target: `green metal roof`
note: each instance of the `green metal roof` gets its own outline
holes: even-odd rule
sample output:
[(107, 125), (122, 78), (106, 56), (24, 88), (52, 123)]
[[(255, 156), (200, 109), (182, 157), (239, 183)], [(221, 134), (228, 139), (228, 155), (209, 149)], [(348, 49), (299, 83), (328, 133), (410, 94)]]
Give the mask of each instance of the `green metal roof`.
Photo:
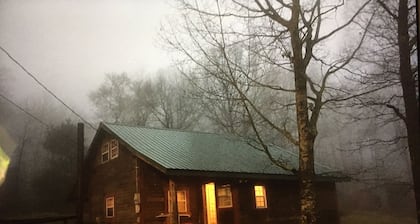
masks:
[[(175, 170), (217, 172), (260, 174), (293, 175), (292, 172), (282, 169), (272, 163), (264, 152), (257, 149), (241, 138), (207, 133), (189, 132), (176, 130), (136, 127), (102, 123), (100, 127), (115, 135), (126, 144), (144, 158), (167, 170)], [(269, 149), (273, 156), (287, 162), (291, 167), (298, 168), (298, 155), (282, 148), (273, 146)], [(316, 163), (316, 174), (325, 173), (332, 171), (327, 167)]]

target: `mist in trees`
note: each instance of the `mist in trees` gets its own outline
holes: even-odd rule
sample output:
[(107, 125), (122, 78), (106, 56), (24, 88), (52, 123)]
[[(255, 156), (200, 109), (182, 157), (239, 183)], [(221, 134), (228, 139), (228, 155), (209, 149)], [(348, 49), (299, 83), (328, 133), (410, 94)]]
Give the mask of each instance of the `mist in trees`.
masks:
[(131, 81), (125, 73), (119, 74), (107, 74), (106, 78), (99, 88), (94, 92), (91, 93), (90, 98), (94, 104), (98, 109), (99, 114), (98, 115), (105, 120), (111, 120), (115, 122), (122, 122), (126, 120), (128, 115), (126, 114), (128, 110), (129, 104), (128, 97), (129, 99), (130, 83)]
[[(162, 26), (161, 43), (175, 54), (175, 65), (146, 75), (110, 72), (105, 75), (99, 87), (92, 90), (88, 97), (99, 121), (151, 127), (202, 131), (241, 136), (266, 151), (272, 162), (299, 175), (301, 182), (301, 223), (316, 223), (316, 200), (320, 200), (312, 190), (315, 160), (352, 177), (352, 182), (338, 184), (338, 197), (344, 215), (361, 210), (408, 216), (415, 214), (413, 188), (419, 204), (418, 166), (419, 162), (418, 79), (417, 38), (415, 11), (415, 2), (410, 0), (333, 1), (197, 1), (180, 0), (176, 3), (180, 13)], [(8, 180), (0, 189), (0, 194), (9, 196), (7, 200), (0, 200), (0, 205), (16, 208), (26, 203), (28, 211), (33, 210), (39, 202), (48, 207), (58, 205), (67, 199), (75, 173), (74, 122), (66, 121), (67, 115), (43, 97), (29, 100), (25, 107), (49, 124), (43, 124), (25, 115), (4, 99), (0, 100), (0, 132), (5, 129), (10, 140), (7, 144), (3, 133), (1, 147), (12, 160), (7, 176)], [(270, 144), (276, 144), (300, 153), (300, 170), (293, 170), (278, 158), (272, 158), (266, 146)], [(9, 91), (0, 82), (0, 94)]]
[[(167, 46), (180, 54), (176, 65), (184, 84), (168, 85), (167, 80), (174, 76), (160, 77), (153, 80), (136, 80), (139, 96), (129, 104), (142, 109), (127, 108), (125, 114), (132, 114), (121, 121), (114, 118), (111, 122), (135, 123), (146, 126), (209, 131), (242, 136), (260, 144), (262, 151), (269, 144), (276, 143), (301, 152), (301, 168), (308, 167), (306, 171), (302, 170), (298, 173), (307, 185), (302, 188), (302, 212), (302, 222), (309, 223), (316, 221), (314, 210), (316, 197), (311, 190), (311, 180), (314, 174), (313, 165), (314, 159), (343, 170), (354, 178), (353, 190), (347, 192), (347, 199), (366, 189), (391, 187), (407, 193), (407, 200), (410, 201), (410, 168), (407, 164), (409, 156), (405, 146), (407, 137), (401, 134), (404, 130), (404, 106), (399, 75), (398, 33), (396, 15), (397, 5), (389, 2), (375, 1), (361, 1), (348, 4), (341, 2), (325, 3), (318, 1), (301, 3), (297, 1), (272, 3), (256, 1), (247, 3), (218, 1), (212, 2), (178, 1), (179, 7), (184, 9), (177, 25), (172, 20), (162, 33), (162, 39)], [(417, 53), (413, 23), (409, 22), (411, 55)], [(196, 114), (190, 119), (177, 119), (185, 125), (174, 125), (175, 114)], [(181, 113), (173, 106), (177, 99), (184, 99), (184, 107), (191, 110)], [(414, 62), (411, 83), (417, 83), (417, 66)], [(349, 36), (338, 47), (330, 43), (337, 43), (345, 35)], [(392, 198), (385, 190), (375, 196)], [(381, 202), (383, 209), (392, 209), (388, 202)], [(133, 116), (136, 111), (146, 111), (140, 115)], [(412, 3), (407, 2), (409, 9), (413, 11)], [(180, 94), (176, 89), (182, 89), (185, 95)], [(288, 169), (283, 163), (277, 163), (281, 167)], [(332, 25), (331, 18), (339, 22)], [(413, 21), (413, 13), (407, 16)], [(193, 100), (194, 104), (188, 104), (188, 100)], [(135, 97), (127, 97), (129, 102)], [(129, 95), (135, 96), (132, 89)], [(134, 117), (141, 118), (137, 123)], [(101, 108), (105, 104), (95, 106)]]
[[(75, 177), (76, 173), (76, 137), (75, 120), (67, 111), (47, 96), (33, 96), (27, 99), (26, 104), (21, 102), (21, 108), (17, 107), (15, 100), (8, 97), (5, 93), (1, 99), (0, 112), (8, 115), (0, 117), (0, 143), (6, 154), (10, 159), (10, 163), (7, 168), (5, 181), (0, 185), (0, 217), (18, 217), (24, 214), (29, 217), (33, 215), (46, 213), (71, 214), (74, 209), (72, 202), (74, 198), (72, 194), (76, 181)], [(31, 116), (21, 110), (30, 111)]]
[(161, 69), (153, 80), (150, 78), (130, 79), (126, 73), (114, 74), (107, 74), (103, 82), (98, 89), (91, 92), (90, 98), (97, 110), (99, 117), (106, 122), (128, 124), (153, 127), (159, 127), (175, 129), (183, 129), (192, 130), (197, 126), (202, 115), (202, 109), (197, 97), (194, 96), (192, 85), (185, 79), (175, 72), (168, 70), (165, 72)]
[[(338, 103), (369, 93), (358, 90), (341, 91), (340, 82), (351, 76), (350, 69), (365, 39), (374, 14), (364, 17), (360, 16), (366, 12), (369, 1), (354, 5), (356, 9), (352, 11), (348, 10), (348, 16), (334, 24), (328, 24), (328, 20), (336, 16), (338, 11), (342, 10), (344, 3), (286, 1), (258, 1), (243, 3), (218, 1), (214, 3), (190, 1), (178, 1), (184, 10), (182, 20), (179, 26), (169, 26), (164, 37), (169, 46), (183, 54), (191, 63), (205, 71), (201, 78), (210, 76), (219, 81), (225, 89), (232, 89), (231, 99), (236, 99), (252, 129), (255, 139), (273, 162), (282, 168), (296, 173), (299, 177), (301, 198), (300, 203), (301, 212), (300, 223), (316, 223), (316, 197), (313, 185), (315, 175), (314, 160), (315, 143), (318, 133), (318, 125), (321, 112), (325, 107), (334, 107)], [(296, 147), (299, 154), (299, 171), (293, 171), (287, 165), (272, 157), (267, 149), (268, 142), (264, 133), (257, 123), (264, 123), (274, 132)], [(265, 89), (275, 91), (273, 97), (290, 94), (290, 102), (279, 103), (284, 107), (293, 105), (291, 114), (271, 110), (265, 111), (260, 96), (254, 97), (254, 93)], [(350, 29), (357, 32), (345, 50), (337, 54), (334, 48), (326, 48), (329, 41), (335, 38), (343, 32)], [(267, 82), (267, 67), (276, 69), (277, 79)], [(293, 79), (293, 85), (288, 86), (281, 81)], [(278, 122), (287, 116), (289, 122)], [(191, 79), (196, 78), (196, 73), (192, 73)], [(214, 91), (213, 95), (218, 95), (220, 91)], [(240, 53), (236, 49), (243, 49)], [(180, 33), (185, 35), (174, 35)], [(366, 24), (361, 23), (367, 20)]]
[(378, 138), (372, 143), (385, 144), (391, 147), (394, 151), (407, 153), (410, 160), (414, 193), (416, 201), (417, 212), (417, 220), (420, 220), (420, 149), (419, 101), (417, 53), (418, 35), (417, 31), (416, 8), (416, 1), (402, 0), (394, 2), (378, 0), (375, 5), (383, 16), (376, 18), (374, 27), (370, 32), (370, 38), (375, 45), (370, 47), (367, 51), (371, 58), (366, 57), (361, 60), (373, 64), (381, 73), (367, 77), (376, 85), (384, 88), (383, 96), (372, 97), (365, 101), (367, 106), (372, 108), (374, 114), (382, 123), (384, 127), (392, 126), (397, 127), (398, 132), (392, 135)]
[[(58, 125), (48, 128), (45, 134), (43, 145), (48, 154), (45, 168), (40, 174), (35, 177), (34, 184), (34, 189), (37, 196), (39, 197), (38, 202), (39, 205), (50, 206), (50, 210), (54, 208), (61, 207), (74, 196), (71, 195), (75, 187), (77, 159), (76, 156), (76, 141), (77, 129), (75, 123), (67, 119), (66, 121)], [(49, 196), (54, 194), (54, 197)]]

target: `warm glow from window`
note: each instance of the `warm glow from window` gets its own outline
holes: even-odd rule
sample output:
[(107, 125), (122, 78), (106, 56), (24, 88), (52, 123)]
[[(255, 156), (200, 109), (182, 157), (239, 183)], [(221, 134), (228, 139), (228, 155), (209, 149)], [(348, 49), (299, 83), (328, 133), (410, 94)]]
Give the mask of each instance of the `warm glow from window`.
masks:
[(182, 191), (177, 191), (177, 202), (178, 212), (181, 213), (187, 213), (187, 192), (184, 190), (180, 190)]
[(114, 197), (107, 197), (105, 201), (105, 205), (106, 217), (109, 218), (114, 217)]
[(255, 199), (256, 208), (267, 208), (267, 204), (266, 195), (265, 187), (261, 185), (256, 185), (255, 187), (254, 185)]
[(205, 185), (206, 202), (207, 220), (207, 224), (217, 224), (216, 204), (215, 191), (215, 184), (213, 183), (209, 183)]
[(232, 206), (232, 196), (231, 189), (230, 185), (224, 185), (220, 187), (217, 190), (218, 207), (221, 208), (231, 208)]

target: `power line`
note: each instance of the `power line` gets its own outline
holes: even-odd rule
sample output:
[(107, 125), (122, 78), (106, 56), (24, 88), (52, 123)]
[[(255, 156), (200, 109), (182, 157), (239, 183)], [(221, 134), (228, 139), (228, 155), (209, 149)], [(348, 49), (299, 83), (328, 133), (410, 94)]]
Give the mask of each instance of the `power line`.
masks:
[[(7, 97), (0, 93), (0, 97), (2, 98), (20, 110), (32, 118), (37, 121), (41, 124), (45, 126), (47, 129), (50, 128), (50, 125), (49, 125), (44, 122), (39, 118), (34, 115), (26, 110), (22, 107), (18, 105), (18, 104)], [(77, 142), (72, 140), (71, 141), (71, 142), (77, 144)], [(71, 139), (70, 136), (65, 136), (67, 137)]]
[(68, 105), (55, 94), (49, 89), (41, 82), (30, 72), (20, 63), (6, 50), (1, 46), (0, 45), (0, 49), (15, 63), (28, 75), (34, 80), (42, 87), (51, 95), (68, 109), (74, 114), (78, 117), (91, 128), (94, 130), (97, 130), (91, 123), (86, 120), (79, 114), (75, 111)]
[(2, 94), (0, 92), (0, 97), (1, 97), (8, 102), (13, 105), (20, 110), (29, 116), (43, 125), (47, 127), (49, 127), (49, 125), (44, 122), (40, 119), (31, 113), (27, 111), (16, 103)]

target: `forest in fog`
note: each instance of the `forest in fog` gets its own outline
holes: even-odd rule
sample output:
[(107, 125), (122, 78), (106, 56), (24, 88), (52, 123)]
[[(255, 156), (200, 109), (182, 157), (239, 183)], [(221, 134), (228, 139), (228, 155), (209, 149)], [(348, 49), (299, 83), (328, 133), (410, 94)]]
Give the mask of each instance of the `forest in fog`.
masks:
[(180, 12), (162, 23), (158, 41), (172, 56), (173, 64), (150, 72), (107, 71), (89, 90), (85, 97), (90, 103), (76, 106), (89, 113), (80, 115), (71, 111), (45, 90), (17, 99), (21, 87), (15, 85), (13, 70), (0, 66), (0, 216), (18, 216), (22, 214), (50, 213), (73, 214), (76, 194), (76, 127), (81, 118), (88, 117), (85, 127), (85, 155), (99, 122), (115, 123), (136, 126), (206, 132), (237, 136), (254, 141), (264, 147), (271, 144), (279, 145), (288, 150), (303, 153), (302, 141), (312, 144), (313, 160), (349, 177), (349, 181), (337, 183), (338, 202), (343, 223), (353, 216), (382, 217), (401, 223), (416, 223), (416, 205), (413, 181), (414, 156), (409, 154), (418, 149), (419, 127), (417, 34), (415, 1), (330, 1), (328, 5), (322, 1), (253, 1), (245, 3), (233, 1), (196, 1), (180, 0), (175, 7)]

